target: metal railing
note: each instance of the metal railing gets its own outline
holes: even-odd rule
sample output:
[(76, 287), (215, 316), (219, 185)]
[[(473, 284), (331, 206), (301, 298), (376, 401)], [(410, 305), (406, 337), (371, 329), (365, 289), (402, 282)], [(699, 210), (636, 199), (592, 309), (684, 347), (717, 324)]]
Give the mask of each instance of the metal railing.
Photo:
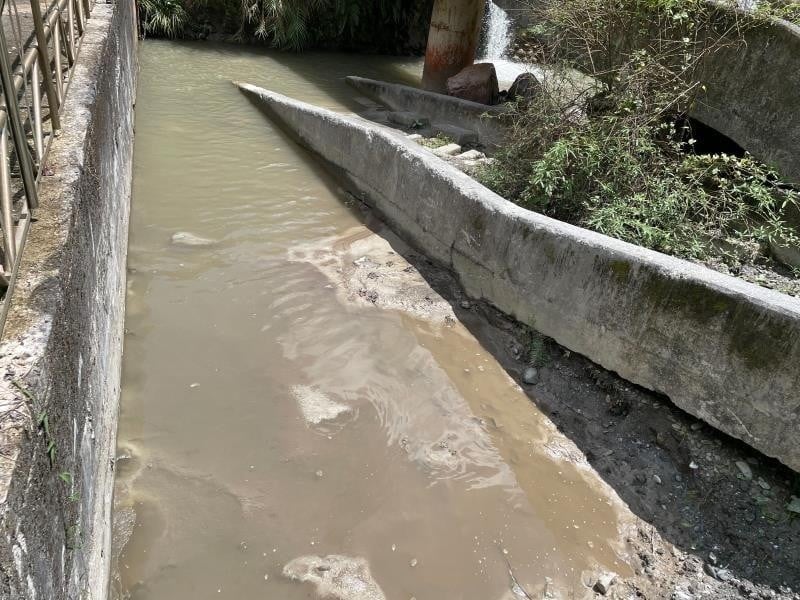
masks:
[(42, 175), (47, 175), (46, 158), (51, 144), (61, 128), (61, 108), (91, 10), (90, 0), (50, 0), (43, 14), (41, 0), (0, 0), (0, 115), (0, 249), (0, 336), (4, 327), (22, 253), (34, 210), (38, 207), (38, 185)]

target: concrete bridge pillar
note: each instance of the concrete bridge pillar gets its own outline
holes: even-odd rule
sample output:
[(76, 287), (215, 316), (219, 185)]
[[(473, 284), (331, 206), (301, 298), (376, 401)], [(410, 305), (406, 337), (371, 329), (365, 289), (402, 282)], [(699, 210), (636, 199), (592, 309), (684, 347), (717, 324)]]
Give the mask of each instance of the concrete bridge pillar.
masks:
[(485, 6), (485, 0), (435, 0), (427, 45), (422, 84), (427, 91), (446, 92), (446, 80), (474, 62), (480, 34), (480, 28)]

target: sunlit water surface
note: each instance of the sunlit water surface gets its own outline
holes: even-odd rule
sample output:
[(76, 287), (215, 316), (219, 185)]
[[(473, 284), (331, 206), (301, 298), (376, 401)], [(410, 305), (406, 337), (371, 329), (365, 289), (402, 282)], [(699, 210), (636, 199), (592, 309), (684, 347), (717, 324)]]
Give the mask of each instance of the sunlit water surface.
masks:
[[(607, 497), (570, 463), (551, 458), (542, 445), (553, 431), (509, 376), (461, 324), (441, 330), (411, 316), (343, 301), (329, 279), (312, 264), (291, 259), (293, 249), (349, 233), (362, 222), (321, 167), (290, 141), (230, 84), (241, 79), (336, 111), (354, 110), (353, 95), (340, 77), (350, 74), (414, 83), (421, 69), (418, 60), (325, 54), (276, 54), (237, 47), (148, 41), (141, 47), (141, 70), (136, 113), (135, 177), (129, 265), (129, 287), (115, 521), (115, 596), (140, 600), (295, 599), (315, 597), (315, 586), (282, 577), (283, 566), (300, 556), (333, 554), (363, 559), (388, 600), (491, 600), (522, 597), (508, 569), (520, 585), (541, 595), (547, 582), (563, 591), (580, 588), (580, 571), (595, 564), (620, 569), (611, 547), (617, 536), (615, 511)], [(211, 246), (180, 247), (170, 240), (180, 230), (217, 242)]]

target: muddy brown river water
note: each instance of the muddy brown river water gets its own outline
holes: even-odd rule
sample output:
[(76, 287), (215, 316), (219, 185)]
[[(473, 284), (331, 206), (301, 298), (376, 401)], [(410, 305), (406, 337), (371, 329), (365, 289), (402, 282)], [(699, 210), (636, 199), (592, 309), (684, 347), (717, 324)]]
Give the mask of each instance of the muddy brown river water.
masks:
[[(348, 600), (500, 600), (580, 591), (582, 570), (625, 570), (618, 501), (490, 354), (456, 318), (448, 302), (433, 291), (404, 256), (403, 244), (362, 214), (318, 163), (284, 136), (229, 83), (237, 78), (336, 110), (351, 111), (358, 107), (341, 77), (350, 74), (412, 82), (420, 74), (417, 60), (323, 54), (275, 54), (236, 47), (144, 42), (136, 114), (135, 177), (129, 265), (129, 285), (115, 513), (113, 597), (154, 600), (342, 598)], [(382, 281), (379, 299), (364, 293), (360, 282)]]

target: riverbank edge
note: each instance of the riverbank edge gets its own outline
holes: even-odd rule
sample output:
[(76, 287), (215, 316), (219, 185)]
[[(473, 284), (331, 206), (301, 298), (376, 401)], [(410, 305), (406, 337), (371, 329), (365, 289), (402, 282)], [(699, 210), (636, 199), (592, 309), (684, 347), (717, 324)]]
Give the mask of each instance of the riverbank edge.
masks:
[(800, 300), (750, 284), (712, 270), (533, 213), (505, 200), (414, 143), (360, 119), (340, 115), (246, 84), (237, 85), (256, 105), (290, 132), (300, 143), (339, 169), (364, 200), (409, 242), (456, 274), (469, 295), (488, 301), (498, 309), (639, 386), (665, 394), (680, 408), (800, 472), (800, 400), (795, 393), (800, 383)]
[(106, 598), (111, 550), (111, 517), (124, 319), (128, 225), (132, 180), (133, 126), (137, 65), (137, 20), (135, 2), (125, 0), (115, 3), (95, 3), (63, 109), (68, 118), (60, 135), (53, 143), (47, 164), (53, 174), (42, 179), (36, 221), (32, 224), (0, 352), (4, 375), (0, 392), (0, 448), (0, 597), (19, 599)]

